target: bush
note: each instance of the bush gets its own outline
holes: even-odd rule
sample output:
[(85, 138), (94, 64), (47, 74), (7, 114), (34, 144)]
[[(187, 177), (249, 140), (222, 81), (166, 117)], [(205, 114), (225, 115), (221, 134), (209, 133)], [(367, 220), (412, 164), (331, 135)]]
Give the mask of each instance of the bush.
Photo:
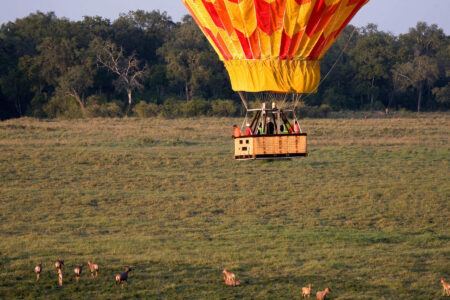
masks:
[(173, 117), (180, 116), (181, 114), (181, 101), (178, 100), (174, 98), (167, 98), (164, 102), (159, 108), (160, 114), (163, 117)]
[(133, 112), (139, 117), (142, 118), (146, 118), (153, 117), (157, 115), (159, 111), (158, 105), (154, 103), (146, 103), (145, 101), (141, 101), (133, 108)]
[(219, 116), (228, 117), (235, 116), (237, 109), (237, 108), (235, 104), (232, 100), (217, 100), (212, 103), (211, 112), (211, 114), (215, 116)]
[[(330, 108), (330, 107), (334, 110), (339, 110), (345, 107), (346, 103), (348, 103), (348, 100), (345, 94), (341, 89), (337, 88), (328, 88), (323, 94), (321, 103), (322, 103), (326, 105)], [(319, 109), (320, 111), (320, 106)]]
[(86, 116), (91, 118), (96, 117), (110, 117), (112, 118), (117, 117), (121, 117), (123, 113), (122, 110), (118, 104), (114, 102), (108, 102), (110, 103), (98, 104), (93, 104), (89, 105), (86, 109)]
[(330, 112), (331, 111), (331, 107), (330, 106), (326, 104), (321, 104), (323, 105), (320, 105), (319, 109), (319, 113), (320, 113), (322, 117), (326, 118)]
[(376, 101), (374, 105), (374, 109), (378, 111), (383, 111), (383, 112), (385, 111), (385, 107), (383, 103), (380, 101)]
[(186, 117), (205, 115), (207, 115), (206, 114), (210, 107), (210, 105), (207, 101), (200, 99), (193, 99), (189, 101), (182, 104), (181, 109), (182, 115)]
[(86, 106), (88, 106), (96, 104), (100, 105), (103, 104), (107, 103), (107, 99), (105, 95), (101, 94), (95, 94), (86, 98)]
[(323, 104), (319, 107), (320, 106), (312, 106), (302, 105), (296, 109), (297, 116), (303, 118), (307, 117), (312, 118), (324, 118), (328, 117), (329, 112), (330, 114), (331, 108), (327, 104)]
[(41, 94), (37, 94), (32, 98), (29, 109), (30, 111), (30, 116), (38, 118), (40, 118), (51, 117), (44, 111), (44, 107), (47, 102), (48, 102), (48, 98), (46, 93), (39, 93)]
[(43, 110), (47, 116), (47, 117), (52, 118), (59, 118), (68, 119), (81, 118), (83, 117), (81, 109), (77, 101), (73, 97), (67, 96), (54, 96), (44, 105)]

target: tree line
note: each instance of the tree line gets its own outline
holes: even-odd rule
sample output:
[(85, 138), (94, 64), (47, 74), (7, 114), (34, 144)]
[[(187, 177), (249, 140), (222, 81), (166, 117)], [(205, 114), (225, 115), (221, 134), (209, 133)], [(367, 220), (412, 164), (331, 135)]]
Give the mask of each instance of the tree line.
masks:
[[(0, 32), (0, 119), (28, 116), (43, 118), (66, 117), (111, 117), (135, 114), (142, 117), (149, 117), (157, 115), (170, 116), (216, 115), (229, 116), (237, 114), (241, 109), (240, 98), (231, 89), (227, 72), (190, 16), (185, 16), (181, 22), (174, 22), (166, 12), (137, 10), (124, 14), (114, 21), (99, 17), (85, 17), (80, 21), (72, 21), (65, 18), (59, 18), (52, 12), (47, 13), (37, 12), (21, 19), (1, 25)], [(322, 63), (322, 74), (329, 74), (317, 93), (304, 98), (303, 107), (321, 107), (325, 110), (381, 110), (387, 109), (426, 110), (448, 110), (450, 103), (450, 48), (449, 37), (437, 26), (420, 22), (406, 34), (396, 35), (381, 31), (373, 23), (359, 29), (349, 25), (326, 55)]]

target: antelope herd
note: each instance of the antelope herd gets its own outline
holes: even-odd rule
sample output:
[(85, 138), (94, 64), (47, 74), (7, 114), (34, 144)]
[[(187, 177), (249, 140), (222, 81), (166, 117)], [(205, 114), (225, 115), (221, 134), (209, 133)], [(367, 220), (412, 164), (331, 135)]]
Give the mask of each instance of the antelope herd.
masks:
[[(54, 265), (56, 269), (58, 277), (58, 282), (59, 286), (63, 286), (63, 273), (62, 269), (64, 265), (64, 260), (57, 260)], [(78, 266), (74, 268), (75, 277), (77, 284), (81, 276), (83, 267), (83, 264), (79, 264)], [(94, 277), (94, 271), (96, 278), (98, 275), (98, 271), (99, 269), (97, 264), (94, 264), (90, 261), (88, 261), (88, 264), (91, 270), (91, 276)], [(41, 272), (42, 272), (42, 264), (40, 261), (35, 267), (35, 272), (37, 277), (37, 281), (39, 281)]]
[[(231, 286), (235, 287), (240, 285), (240, 281), (236, 279), (236, 275), (224, 269), (222, 272), (223, 276), (222, 280), (224, 281), (227, 286)], [(116, 285), (122, 284), (126, 282), (128, 285), (128, 273), (133, 270), (128, 266), (126, 266), (125, 271), (115, 276)], [(54, 265), (57, 271), (58, 277), (58, 282), (59, 286), (63, 286), (63, 274), (62, 269), (64, 265), (64, 260), (57, 260)], [(93, 263), (89, 260), (87, 263), (90, 269), (92, 279), (98, 277), (99, 268), (98, 264)], [(327, 287), (322, 291), (316, 291), (316, 300), (325, 300), (327, 295), (332, 293), (331, 288)], [(308, 287), (302, 287), (302, 299), (310, 298), (312, 290), (312, 284), (308, 284)], [(441, 278), (441, 283), (443, 287), (443, 296), (450, 296), (450, 283), (445, 282), (445, 280)], [(76, 282), (78, 283), (82, 273), (83, 264), (79, 264), (74, 270)], [(36, 281), (40, 281), (40, 275), (43, 269), (41, 261), (35, 266), (34, 270), (36, 274)]]

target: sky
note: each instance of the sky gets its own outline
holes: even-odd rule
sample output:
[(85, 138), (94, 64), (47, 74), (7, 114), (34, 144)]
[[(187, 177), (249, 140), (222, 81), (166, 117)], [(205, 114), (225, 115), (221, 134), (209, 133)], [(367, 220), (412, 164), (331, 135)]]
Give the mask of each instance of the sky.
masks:
[[(139, 9), (150, 11), (156, 9), (167, 11), (174, 21), (180, 21), (183, 16), (188, 13), (180, 0), (70, 0), (0, 0), (0, 24), (13, 21), (17, 18), (22, 18), (38, 10), (42, 12), (54, 11), (58, 17), (65, 17), (71, 20), (79, 20), (84, 16), (100, 16), (114, 21), (121, 13)], [(424, 21), (430, 24), (437, 24), (449, 36), (450, 30), (450, 0), (371, 0), (358, 14), (350, 24), (360, 27), (372, 23), (378, 24), (380, 30), (391, 32), (395, 34), (407, 33), (409, 28), (414, 27), (418, 21)]]

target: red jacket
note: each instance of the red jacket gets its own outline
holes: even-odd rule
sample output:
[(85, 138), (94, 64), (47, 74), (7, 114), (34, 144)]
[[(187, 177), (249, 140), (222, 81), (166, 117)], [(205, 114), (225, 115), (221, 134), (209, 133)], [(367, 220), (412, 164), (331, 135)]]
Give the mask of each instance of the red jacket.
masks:
[(234, 137), (236, 138), (241, 136), (242, 135), (241, 131), (238, 127), (234, 127), (233, 130), (233, 137)]
[(249, 127), (246, 127), (245, 135), (248, 136), (253, 135), (253, 131), (252, 131), (251, 127), (247, 126)]

